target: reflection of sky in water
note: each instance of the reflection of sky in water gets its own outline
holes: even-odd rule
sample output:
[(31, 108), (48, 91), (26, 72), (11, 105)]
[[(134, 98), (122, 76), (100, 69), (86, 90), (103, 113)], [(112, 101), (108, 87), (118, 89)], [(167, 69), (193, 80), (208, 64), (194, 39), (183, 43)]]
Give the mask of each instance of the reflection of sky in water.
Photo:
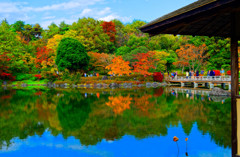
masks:
[[(37, 136), (28, 137), (26, 140), (15, 139), (11, 141), (15, 143), (13, 143), (8, 149), (4, 148), (0, 151), (0, 156), (12, 157), (19, 156), (31, 157), (54, 156), (62, 157), (63, 156), (107, 156), (105, 157), (114, 156), (152, 156), (173, 157), (177, 157), (178, 152), (176, 143), (172, 141), (174, 136), (176, 136), (179, 138), (178, 144), (180, 151), (178, 156), (185, 156), (186, 149), (186, 145), (185, 138), (186, 136), (180, 124), (178, 127), (169, 127), (167, 136), (156, 136), (147, 138), (140, 140), (136, 139), (134, 136), (124, 135), (120, 140), (114, 141), (108, 141), (104, 140), (100, 143), (94, 146), (81, 146), (79, 140), (75, 139), (74, 137), (70, 137), (65, 140), (62, 136), (52, 136), (50, 132), (46, 131), (41, 137)], [(198, 157), (226, 157), (231, 156), (231, 149), (217, 146), (208, 134), (204, 135), (198, 131), (196, 123), (194, 125), (189, 136), (188, 145), (188, 152), (189, 156)]]

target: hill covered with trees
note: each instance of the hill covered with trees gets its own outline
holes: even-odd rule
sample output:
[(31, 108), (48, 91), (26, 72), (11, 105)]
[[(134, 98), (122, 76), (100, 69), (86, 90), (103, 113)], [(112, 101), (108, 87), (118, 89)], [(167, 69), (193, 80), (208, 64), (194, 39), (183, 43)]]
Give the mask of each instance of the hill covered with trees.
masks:
[[(47, 29), (43, 29), (39, 24), (27, 24), (23, 21), (17, 21), (11, 25), (4, 19), (0, 24), (0, 80), (19, 80), (44, 78), (49, 80), (59, 74), (63, 77), (65, 73), (80, 72), (81, 74), (85, 73), (89, 74), (95, 72), (106, 75), (107, 73), (112, 74), (130, 74), (134, 73), (142, 75), (150, 75), (154, 72), (168, 72), (175, 71), (184, 72), (184, 70), (200, 70), (221, 69), (230, 70), (230, 39), (226, 39), (217, 37), (202, 37), (163, 35), (151, 37), (147, 34), (142, 33), (138, 28), (147, 23), (139, 20), (136, 20), (131, 23), (125, 24), (118, 20), (114, 20), (109, 22), (101, 21), (91, 18), (82, 18), (77, 21), (69, 25), (62, 21), (59, 25), (52, 23)], [(62, 40), (66, 39), (75, 40), (75, 47), (68, 43), (60, 48)], [(69, 56), (58, 56), (60, 51), (66, 51), (62, 54)], [(76, 60), (76, 64), (68, 65)], [(80, 48), (79, 52), (73, 50)], [(86, 56), (80, 56), (76, 58), (77, 54)], [(113, 71), (114, 64), (117, 65)], [(78, 42), (80, 46), (76, 45)], [(64, 58), (65, 60), (58, 59)]]

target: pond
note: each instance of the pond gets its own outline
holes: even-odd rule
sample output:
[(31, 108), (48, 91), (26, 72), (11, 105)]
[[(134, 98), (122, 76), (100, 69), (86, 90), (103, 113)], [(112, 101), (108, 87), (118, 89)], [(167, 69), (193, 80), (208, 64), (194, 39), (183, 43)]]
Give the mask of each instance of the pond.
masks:
[[(231, 98), (217, 99), (216, 101), (207, 95), (189, 91), (181, 93), (171, 89), (162, 88), (122, 89), (49, 89), (45, 88), (41, 89), (18, 89), (0, 90), (0, 156), (8, 157), (23, 156), (27, 157), (58, 156), (91, 156), (95, 157), (128, 156), (154, 156), (173, 157), (192, 156), (196, 157), (205, 156), (211, 156), (226, 157), (231, 156)], [(174, 135), (180, 139), (176, 142), (173, 140)]]

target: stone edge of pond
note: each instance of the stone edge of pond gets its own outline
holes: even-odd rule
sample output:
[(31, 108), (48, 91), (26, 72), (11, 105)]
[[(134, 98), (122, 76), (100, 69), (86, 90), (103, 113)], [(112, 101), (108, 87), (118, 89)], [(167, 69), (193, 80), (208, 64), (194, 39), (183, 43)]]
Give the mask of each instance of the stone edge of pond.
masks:
[(43, 84), (29, 84), (23, 83), (19, 85), (2, 85), (2, 87), (27, 87), (31, 86), (32, 87), (36, 87), (43, 86), (53, 88), (124, 88), (141, 87), (145, 87), (147, 88), (165, 86), (169, 85), (165, 82), (160, 83), (158, 82), (146, 82), (145, 84), (141, 84), (125, 83), (113, 83), (107, 84), (103, 83), (85, 84), (66, 84), (68, 83), (60, 84), (51, 83)]

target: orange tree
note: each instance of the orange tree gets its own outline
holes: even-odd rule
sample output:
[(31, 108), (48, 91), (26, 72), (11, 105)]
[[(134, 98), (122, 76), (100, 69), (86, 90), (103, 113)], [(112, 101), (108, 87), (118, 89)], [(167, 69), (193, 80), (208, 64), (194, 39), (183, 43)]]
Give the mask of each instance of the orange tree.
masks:
[(114, 55), (103, 53), (92, 52), (88, 52), (89, 57), (90, 55), (89, 68), (90, 66), (89, 70), (96, 70), (100, 72), (100, 73), (103, 72), (105, 73), (106, 66), (112, 63), (112, 59), (114, 58)]
[(52, 49), (48, 49), (46, 46), (42, 46), (44, 47), (37, 48), (37, 50), (35, 62), (36, 68), (40, 68), (39, 69), (43, 68), (52, 67), (54, 64), (54, 59), (52, 55), (53, 55), (53, 53)]
[(120, 96), (122, 95), (116, 97), (112, 97), (112, 96), (108, 98), (109, 100), (109, 102), (106, 102), (106, 105), (112, 108), (114, 113), (117, 115), (120, 114), (127, 109), (130, 109), (130, 106), (132, 99), (130, 96), (131, 95), (125, 96)]
[(112, 64), (109, 65), (105, 68), (109, 70), (111, 70), (107, 73), (111, 75), (113, 74), (120, 75), (124, 75), (124, 74), (128, 75), (133, 71), (129, 70), (131, 69), (129, 65), (129, 61), (124, 61), (121, 56), (117, 56), (119, 57), (115, 57), (112, 61)]
[(183, 70), (185, 68), (183, 67), (187, 65), (189, 66), (189, 70), (194, 70), (196, 66), (196, 70), (201, 66), (199, 65), (204, 65), (208, 56), (208, 54), (206, 52), (207, 48), (205, 44), (203, 44), (198, 47), (192, 44), (187, 44), (185, 45), (180, 47), (180, 49), (177, 49), (176, 52), (178, 56), (178, 60), (180, 61), (174, 63), (175, 65), (182, 66)]
[(150, 51), (146, 53), (139, 53), (135, 55), (134, 54), (136, 61), (137, 59), (137, 61), (133, 63), (134, 71), (134, 72), (138, 73), (142, 75), (151, 75), (152, 73), (148, 71), (151, 69), (155, 69), (154, 63), (159, 60), (154, 57), (155, 56), (155, 52), (154, 51)]

